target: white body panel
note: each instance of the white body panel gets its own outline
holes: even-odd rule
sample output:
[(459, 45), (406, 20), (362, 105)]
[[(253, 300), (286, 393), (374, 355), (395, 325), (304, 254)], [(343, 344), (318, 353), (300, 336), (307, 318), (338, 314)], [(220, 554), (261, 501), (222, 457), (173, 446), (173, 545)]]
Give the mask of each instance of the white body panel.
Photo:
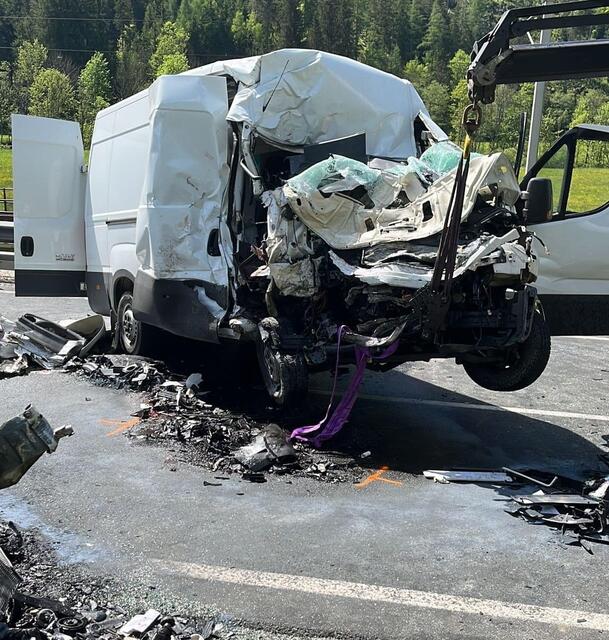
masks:
[(227, 286), (228, 282), (227, 263), (231, 256), (211, 256), (208, 251), (209, 236), (213, 229), (219, 230), (221, 218), (225, 213), (225, 198), (228, 181), (228, 138), (226, 126), (228, 103), (226, 82), (223, 77), (163, 76), (156, 81), (149, 90), (150, 114), (150, 144), (144, 167), (144, 182), (136, 224), (137, 254), (139, 268), (155, 279), (178, 280), (201, 280), (211, 284)]
[(598, 295), (609, 296), (609, 207), (602, 211), (592, 214), (568, 217), (562, 220), (556, 220), (530, 227), (545, 243), (549, 252), (547, 256), (541, 246), (537, 245), (537, 251), (540, 261), (540, 271), (539, 278), (535, 285), (541, 295), (576, 295), (583, 296)]
[[(429, 113), (412, 83), (345, 57), (325, 52), (302, 49), (284, 49), (259, 56), (233, 60), (221, 61), (185, 72), (191, 75), (231, 75), (238, 83), (238, 90), (227, 116), (227, 120), (248, 124), (264, 137), (282, 144), (308, 145), (365, 132), (368, 155), (390, 158), (404, 159), (417, 154), (413, 123), (419, 112)], [(437, 139), (446, 139), (446, 134), (429, 118), (429, 126)]]
[(86, 219), (88, 266), (89, 271), (105, 272), (113, 276), (119, 271), (124, 271), (135, 277), (137, 269), (137, 260), (135, 250), (135, 230), (150, 142), (149, 111), (148, 91), (144, 91), (103, 111), (97, 116), (91, 145), (89, 178), (86, 202)]
[[(83, 170), (83, 144), (78, 123), (28, 116), (12, 115), (13, 152), (13, 167), (15, 202), (15, 267), (18, 277), (34, 271), (63, 272), (84, 272), (86, 268), (86, 259), (83, 212), (85, 177)], [(58, 291), (51, 291), (49, 295), (63, 295)]]

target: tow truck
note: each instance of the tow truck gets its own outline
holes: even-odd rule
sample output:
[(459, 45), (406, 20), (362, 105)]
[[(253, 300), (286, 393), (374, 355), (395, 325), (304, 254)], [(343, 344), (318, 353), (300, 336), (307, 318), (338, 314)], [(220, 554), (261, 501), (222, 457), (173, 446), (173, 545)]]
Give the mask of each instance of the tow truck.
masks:
[[(547, 254), (540, 250), (539, 277), (535, 282), (552, 335), (596, 335), (609, 333), (609, 164), (609, 125), (581, 124), (564, 133), (533, 165), (521, 180), (521, 189), (529, 195), (530, 211), (548, 211), (547, 217), (528, 218), (527, 225), (547, 246)], [(609, 76), (609, 38), (543, 43), (521, 42), (531, 32), (609, 25), (609, 2), (605, 0), (583, 0), (581, 1), (514, 9), (505, 12), (492, 30), (474, 44), (467, 76), (469, 96), (473, 106), (488, 105), (494, 101), (497, 85), (604, 77)], [(602, 154), (606, 177), (599, 171), (600, 184), (594, 197), (584, 192), (582, 159), (591, 142), (607, 152)], [(523, 148), (524, 129), (518, 147)]]

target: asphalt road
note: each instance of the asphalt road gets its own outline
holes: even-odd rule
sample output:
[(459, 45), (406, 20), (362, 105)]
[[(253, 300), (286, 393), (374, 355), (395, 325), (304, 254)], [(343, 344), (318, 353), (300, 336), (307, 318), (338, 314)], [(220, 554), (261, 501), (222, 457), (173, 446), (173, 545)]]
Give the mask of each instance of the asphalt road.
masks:
[[(439, 638), (572, 639), (606, 637), (609, 632), (609, 605), (606, 598), (608, 547), (596, 545), (592, 556), (580, 548), (562, 548), (549, 529), (528, 524), (505, 514), (506, 491), (475, 485), (437, 485), (423, 478), (420, 470), (432, 468), (523, 466), (577, 476), (598, 468), (603, 434), (609, 433), (609, 339), (562, 338), (554, 340), (552, 357), (546, 374), (529, 389), (505, 395), (479, 389), (452, 362), (417, 363), (386, 374), (369, 374), (349, 424), (336, 447), (351, 438), (362, 451), (371, 450), (370, 469), (362, 472), (363, 486), (324, 483), (304, 478), (273, 477), (262, 486), (230, 479), (218, 487), (202, 485), (212, 474), (176, 461), (170, 449), (134, 444), (122, 435), (108, 436), (139, 405), (138, 395), (99, 388), (68, 374), (40, 372), (0, 382), (3, 401), (0, 419), (12, 417), (32, 401), (54, 425), (71, 422), (77, 435), (61, 443), (58, 452), (38, 462), (18, 486), (0, 494), (0, 514), (26, 526), (37, 526), (54, 541), (65, 562), (83, 562), (92, 573), (117, 575), (128, 584), (156, 586), (152, 596), (196, 609), (220, 611), (255, 628), (351, 638)], [(0, 285), (0, 313), (13, 318), (28, 310), (51, 318), (77, 317), (87, 310), (84, 301), (14, 299), (10, 285)], [(327, 376), (314, 380), (313, 401), (323, 404), (329, 386)], [(213, 363), (202, 363), (202, 373), (213, 372)], [(390, 469), (382, 475), (374, 472), (385, 465)]]

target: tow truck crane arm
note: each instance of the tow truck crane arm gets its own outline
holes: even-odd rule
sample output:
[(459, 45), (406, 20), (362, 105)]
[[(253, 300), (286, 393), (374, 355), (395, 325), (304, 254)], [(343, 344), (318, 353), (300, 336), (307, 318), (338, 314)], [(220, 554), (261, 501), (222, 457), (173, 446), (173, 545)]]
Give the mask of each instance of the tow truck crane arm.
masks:
[(532, 31), (604, 25), (609, 25), (609, 13), (593, 13), (572, 15), (572, 13), (609, 7), (609, 0), (580, 0), (580, 1), (509, 10), (505, 12), (493, 30), (475, 43), (471, 57), (472, 61), (467, 74), (469, 96), (473, 103), (489, 104), (494, 102), (496, 85), (557, 80), (576, 79), (609, 75), (609, 39), (568, 41), (545, 44), (512, 44), (512, 40), (519, 38)]

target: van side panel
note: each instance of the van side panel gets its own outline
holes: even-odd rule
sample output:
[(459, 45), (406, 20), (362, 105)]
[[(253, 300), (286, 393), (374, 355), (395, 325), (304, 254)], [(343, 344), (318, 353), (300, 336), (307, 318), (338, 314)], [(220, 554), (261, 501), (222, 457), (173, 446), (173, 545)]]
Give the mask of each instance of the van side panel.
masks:
[(114, 290), (118, 273), (134, 282), (137, 269), (137, 261), (135, 251), (135, 229), (137, 214), (143, 184), (149, 145), (149, 112), (148, 91), (144, 91), (103, 111), (97, 116), (91, 145), (89, 177), (86, 208), (87, 277), (90, 306), (97, 312), (107, 314), (118, 305)]

